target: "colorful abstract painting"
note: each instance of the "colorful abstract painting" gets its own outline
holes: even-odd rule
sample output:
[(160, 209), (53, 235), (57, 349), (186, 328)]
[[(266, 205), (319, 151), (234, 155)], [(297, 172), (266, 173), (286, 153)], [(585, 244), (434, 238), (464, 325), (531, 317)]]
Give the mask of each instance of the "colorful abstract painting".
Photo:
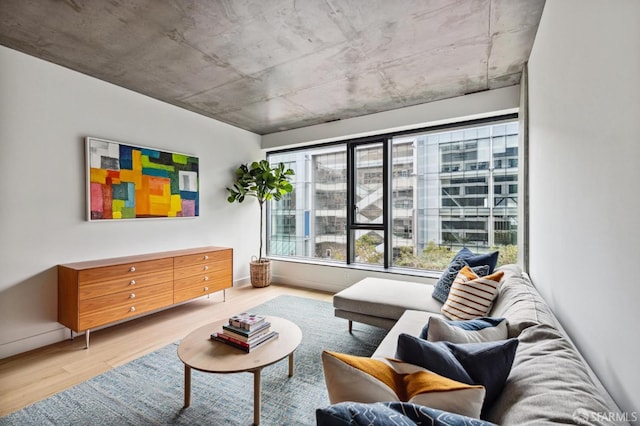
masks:
[(88, 172), (88, 188), (89, 220), (152, 218), (183, 217), (192, 217), (199, 216), (199, 184), (198, 157), (124, 144), (116, 142), (88, 137), (86, 141)]

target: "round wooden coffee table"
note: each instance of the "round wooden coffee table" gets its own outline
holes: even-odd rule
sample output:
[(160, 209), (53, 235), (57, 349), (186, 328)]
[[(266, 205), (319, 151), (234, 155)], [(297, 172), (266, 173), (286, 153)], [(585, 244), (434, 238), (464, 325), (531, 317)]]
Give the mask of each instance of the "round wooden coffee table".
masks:
[(279, 332), (279, 337), (260, 346), (248, 353), (220, 342), (211, 340), (210, 335), (215, 332), (221, 332), (223, 325), (227, 324), (229, 320), (221, 320), (199, 328), (187, 335), (180, 343), (178, 349), (178, 356), (185, 366), (184, 387), (184, 407), (189, 407), (191, 398), (191, 368), (203, 372), (223, 374), (245, 372), (254, 373), (254, 424), (258, 425), (260, 421), (260, 377), (262, 369), (289, 356), (289, 378), (294, 374), (294, 362), (293, 353), (300, 343), (302, 338), (302, 333), (299, 327), (290, 321), (278, 317), (266, 316), (267, 321), (271, 321), (271, 329)]

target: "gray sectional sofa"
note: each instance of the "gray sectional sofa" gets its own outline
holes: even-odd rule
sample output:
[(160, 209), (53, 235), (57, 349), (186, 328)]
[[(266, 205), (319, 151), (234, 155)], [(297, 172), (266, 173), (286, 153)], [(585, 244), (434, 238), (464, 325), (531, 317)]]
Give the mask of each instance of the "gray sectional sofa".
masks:
[[(629, 424), (615, 420), (622, 418), (616, 406), (561, 328), (557, 320), (526, 274), (517, 265), (506, 265), (497, 269), (504, 271), (499, 294), (488, 316), (508, 318), (508, 338), (517, 337), (519, 342), (512, 368), (501, 394), (483, 417), (488, 421), (502, 425), (577, 424)], [(336, 294), (333, 300), (336, 316), (348, 319), (350, 328), (353, 321), (365, 323), (389, 329), (389, 332), (371, 357), (376, 358), (395, 357), (398, 337), (403, 332), (417, 337), (431, 316), (440, 316), (441, 303), (431, 297), (433, 286), (426, 284), (368, 278)]]

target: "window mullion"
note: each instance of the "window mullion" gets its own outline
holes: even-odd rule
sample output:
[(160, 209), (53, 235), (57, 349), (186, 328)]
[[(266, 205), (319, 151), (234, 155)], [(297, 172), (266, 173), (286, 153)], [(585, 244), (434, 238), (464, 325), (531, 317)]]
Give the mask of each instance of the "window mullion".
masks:
[(355, 144), (348, 144), (347, 149), (347, 162), (346, 166), (347, 172), (347, 209), (346, 214), (347, 218), (346, 231), (346, 263), (351, 264), (355, 259), (355, 251), (354, 230), (353, 228), (355, 220)]
[(392, 266), (392, 216), (391, 201), (392, 179), (392, 144), (390, 139), (386, 139), (383, 143), (383, 214), (384, 236), (384, 268), (388, 268)]

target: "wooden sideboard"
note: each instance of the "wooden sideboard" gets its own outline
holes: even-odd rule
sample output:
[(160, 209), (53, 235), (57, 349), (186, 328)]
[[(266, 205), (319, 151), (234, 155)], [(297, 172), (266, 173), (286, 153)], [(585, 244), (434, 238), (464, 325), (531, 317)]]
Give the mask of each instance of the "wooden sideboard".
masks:
[(85, 331), (86, 348), (89, 348), (89, 337), (91, 329), (171, 306), (195, 298), (232, 287), (233, 283), (233, 252), (231, 248), (215, 247), (198, 248), (97, 260), (58, 265), (58, 321), (75, 332)]

